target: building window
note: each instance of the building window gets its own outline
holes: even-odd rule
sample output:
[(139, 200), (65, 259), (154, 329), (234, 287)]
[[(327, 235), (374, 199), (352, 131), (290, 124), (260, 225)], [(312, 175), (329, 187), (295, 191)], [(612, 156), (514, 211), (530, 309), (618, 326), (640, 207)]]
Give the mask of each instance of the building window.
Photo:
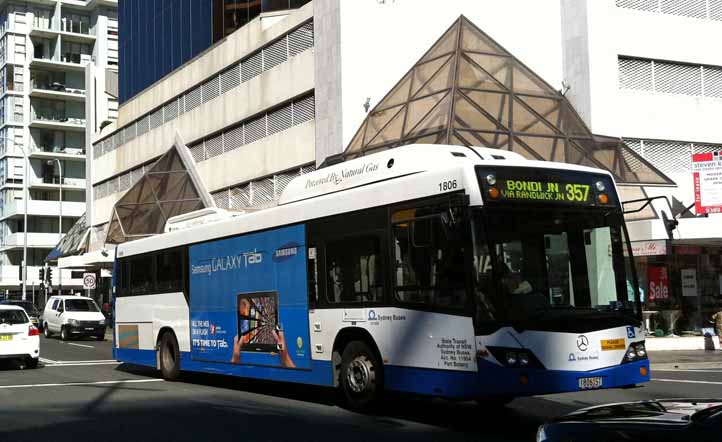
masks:
[(722, 20), (722, 3), (718, 0), (686, 0), (682, 1), (678, 0), (616, 0), (617, 7), (642, 11), (695, 18), (699, 19)]
[(214, 0), (213, 20), (214, 36), (214, 42), (224, 38), (257, 17), (264, 12), (269, 12), (299, 8), (311, 0)]

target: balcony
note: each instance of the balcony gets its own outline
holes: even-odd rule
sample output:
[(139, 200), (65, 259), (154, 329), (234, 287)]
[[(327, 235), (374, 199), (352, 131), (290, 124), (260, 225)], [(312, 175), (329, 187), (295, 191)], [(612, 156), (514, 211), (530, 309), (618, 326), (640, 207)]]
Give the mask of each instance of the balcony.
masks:
[[(58, 201), (30, 200), (28, 204), (28, 216), (39, 216), (56, 217), (60, 215), (60, 207)], [(24, 200), (14, 200), (13, 202), (5, 204), (1, 209), (0, 219), (24, 217)], [(77, 202), (63, 201), (62, 208), (62, 215), (75, 218), (82, 216), (86, 209), (86, 202)]]
[(55, 146), (40, 146), (32, 145), (29, 154), (30, 158), (45, 159), (56, 159), (75, 161), (85, 161), (85, 151), (81, 148), (75, 148)]
[(58, 99), (67, 101), (84, 102), (85, 100), (85, 89), (66, 88), (64, 84), (57, 82), (52, 83), (35, 83), (31, 84), (30, 93), (31, 97), (39, 98)]
[(32, 120), (30, 124), (30, 128), (40, 128), (60, 130), (68, 130), (80, 132), (85, 132), (85, 126), (86, 122), (85, 118), (70, 116), (66, 113), (60, 112), (40, 111), (34, 110), (32, 116)]
[[(29, 188), (36, 189), (51, 189), (55, 190), (60, 188), (60, 181), (58, 176), (48, 176), (50, 177), (36, 178), (30, 178)], [(85, 190), (86, 186), (86, 180), (83, 178), (71, 178), (63, 177), (62, 184), (63, 191)]]
[[(52, 249), (59, 241), (59, 233), (47, 233), (27, 232), (27, 246), (30, 248), (41, 248)], [(20, 248), (22, 248), (24, 243), (24, 236), (23, 232), (17, 232), (5, 236), (5, 241), (0, 247), (0, 251), (5, 251)]]
[[(90, 58), (86, 59), (81, 59), (76, 63), (77, 58), (64, 58), (63, 61), (59, 61), (48, 58), (32, 58), (30, 62), (30, 67), (33, 68), (52, 69), (59, 70), (68, 70), (80, 72), (84, 72), (86, 64), (90, 62)], [(71, 61), (64, 61), (69, 60)]]

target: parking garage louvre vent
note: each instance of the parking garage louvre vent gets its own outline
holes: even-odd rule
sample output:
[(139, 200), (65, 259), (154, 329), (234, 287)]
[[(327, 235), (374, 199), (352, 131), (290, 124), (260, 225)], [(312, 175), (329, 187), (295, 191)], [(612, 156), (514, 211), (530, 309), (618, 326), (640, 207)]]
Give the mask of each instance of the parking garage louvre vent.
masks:
[(215, 203), (217, 207), (225, 209), (231, 208), (229, 206), (229, 194), (228, 190), (224, 190), (224, 191), (217, 193), (213, 194), (212, 196)]
[(171, 121), (178, 116), (178, 100), (172, 100), (164, 106), (164, 123)]
[(722, 21), (722, 0), (709, 0), (708, 6), (709, 8), (709, 14), (711, 19), (714, 20)]
[(149, 130), (149, 123), (150, 119), (149, 116), (144, 117), (138, 121), (137, 126), (137, 132), (138, 136), (140, 136), (148, 132)]
[(154, 112), (150, 115), (150, 122), (149, 126), (150, 130), (152, 130), (159, 127), (163, 124), (163, 108), (160, 108)]
[(262, 53), (259, 51), (248, 58), (242, 62), (241, 67), (242, 78), (242, 82), (246, 82), (255, 77), (261, 74), (262, 70)]
[(640, 10), (654, 12), (659, 12), (659, 0), (616, 0), (616, 6), (624, 8)]
[(706, 65), (703, 69), (704, 95), (709, 97), (722, 98), (722, 68), (716, 67), (706, 67)]
[(204, 142), (205, 154), (207, 159), (223, 154), (223, 133), (217, 136), (207, 140)]
[(118, 191), (121, 192), (126, 190), (130, 187), (131, 183), (130, 177), (130, 173), (129, 172), (119, 176), (118, 181)]
[(707, 0), (660, 0), (660, 11), (665, 14), (667, 14), (697, 18), (701, 18), (703, 19), (707, 17)]
[(230, 68), (223, 72), (220, 76), (221, 94), (224, 94), (240, 85), (240, 63), (237, 63)]
[(228, 152), (233, 150), (239, 148), (244, 145), (243, 132), (243, 125), (240, 125), (224, 134), (224, 152)]
[(197, 107), (201, 104), (201, 86), (198, 86), (188, 92), (185, 96), (185, 112), (189, 112)]
[(289, 128), (293, 125), (292, 116), (292, 106), (285, 106), (268, 114), (268, 135), (271, 135), (280, 132)]
[(700, 66), (694, 66), (690, 65), (673, 63), (654, 62), (654, 79), (655, 91), (665, 93), (689, 95), (701, 95), (702, 91), (702, 82)]
[(249, 122), (245, 125), (245, 143), (250, 144), (263, 138), (266, 137), (266, 116), (264, 115), (261, 117), (256, 119)]
[(219, 93), (220, 82), (218, 76), (215, 76), (202, 84), (202, 103), (206, 103), (218, 97)]
[(230, 197), (229, 208), (234, 209), (242, 209), (250, 206), (250, 190), (248, 185), (244, 185), (246, 186), (237, 187), (229, 189)]
[(266, 71), (286, 61), (288, 57), (287, 41), (287, 37), (283, 37), (262, 50), (263, 54), (263, 70)]
[(313, 47), (314, 43), (313, 22), (308, 22), (290, 33), (288, 37), (289, 55), (292, 57), (304, 51)]
[(293, 124), (296, 125), (314, 119), (315, 113), (314, 95), (309, 96), (304, 98), (293, 103)]
[(201, 143), (191, 147), (189, 149), (194, 160), (197, 163), (202, 161), (205, 160), (204, 147), (203, 143)]
[(619, 82), (620, 89), (646, 90), (649, 91), (653, 90), (653, 70), (651, 60), (644, 60), (629, 58), (620, 58), (618, 60)]

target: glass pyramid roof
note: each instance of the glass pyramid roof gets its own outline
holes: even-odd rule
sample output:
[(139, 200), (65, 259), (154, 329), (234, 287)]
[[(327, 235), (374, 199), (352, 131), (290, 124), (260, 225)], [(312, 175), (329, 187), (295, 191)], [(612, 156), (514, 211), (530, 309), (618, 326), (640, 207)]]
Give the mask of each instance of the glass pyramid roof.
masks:
[(564, 162), (605, 169), (611, 172), (619, 183), (653, 185), (675, 185), (672, 181), (623, 143), (621, 139), (594, 135), (575, 111), (567, 99), (462, 15), (377, 105), (370, 111), (342, 156), (348, 159), (381, 150), (412, 143), (447, 144), (488, 147), (514, 151), (529, 159)]
[(180, 153), (176, 144), (157, 160), (137, 182), (118, 200), (114, 206), (105, 242), (116, 244), (161, 233), (163, 232), (167, 220), (172, 217), (211, 206), (212, 202), (193, 172), (192, 168)]

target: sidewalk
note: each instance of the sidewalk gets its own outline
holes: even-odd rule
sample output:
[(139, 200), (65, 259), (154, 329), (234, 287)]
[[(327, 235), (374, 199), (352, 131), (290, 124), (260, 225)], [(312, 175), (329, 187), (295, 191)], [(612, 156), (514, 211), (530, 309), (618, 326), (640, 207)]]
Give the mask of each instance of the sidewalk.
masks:
[(684, 370), (713, 369), (722, 368), (722, 351), (718, 350), (691, 350), (687, 351), (651, 351), (647, 353), (649, 358), (652, 370), (670, 370), (675, 369)]
[(681, 351), (698, 350), (715, 349), (720, 350), (718, 336), (709, 337), (699, 336), (692, 336), (658, 337), (646, 336), (645, 341), (646, 348), (649, 352), (664, 351)]

